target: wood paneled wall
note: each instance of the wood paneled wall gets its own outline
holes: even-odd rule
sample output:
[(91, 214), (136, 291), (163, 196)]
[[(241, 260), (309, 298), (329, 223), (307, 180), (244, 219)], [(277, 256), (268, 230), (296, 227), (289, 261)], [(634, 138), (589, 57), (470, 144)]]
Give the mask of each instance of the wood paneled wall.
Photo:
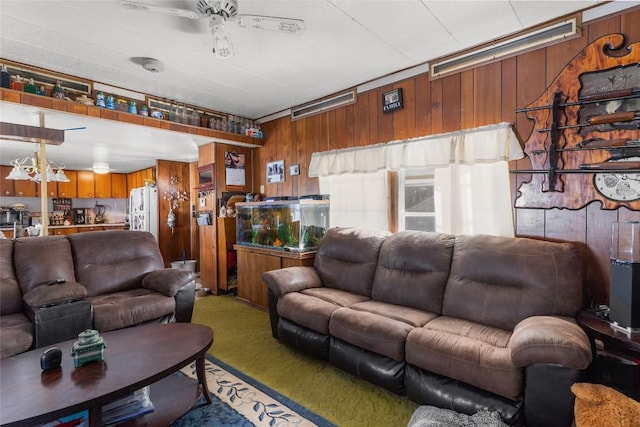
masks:
[(170, 267), (170, 262), (182, 260), (184, 250), (186, 259), (194, 259), (195, 254), (192, 253), (192, 227), (191, 204), (194, 202), (192, 196), (189, 201), (181, 202), (179, 208), (175, 209), (176, 219), (176, 225), (172, 231), (167, 224), (169, 209), (168, 203), (164, 198), (165, 191), (172, 189), (169, 182), (171, 176), (174, 175), (178, 176), (182, 185), (189, 195), (191, 182), (190, 173), (191, 165), (188, 163), (162, 160), (158, 160), (156, 164), (157, 175), (156, 180), (158, 189), (159, 221), (159, 245), (166, 267)]
[[(318, 179), (307, 177), (310, 158), (313, 152), (382, 143), (395, 140), (458, 130), (501, 122), (512, 122), (520, 141), (525, 142), (532, 131), (533, 123), (522, 114), (516, 114), (514, 109), (523, 107), (537, 99), (568, 62), (593, 40), (610, 33), (624, 33), (630, 43), (640, 40), (640, 8), (634, 8), (623, 13), (583, 25), (581, 37), (546, 48), (537, 50), (433, 81), (425, 74), (360, 94), (354, 104), (294, 122), (288, 116), (264, 124), (265, 146), (255, 150), (254, 177), (254, 192), (264, 185), (266, 195), (273, 196), (313, 194), (319, 192)], [(581, 249), (585, 262), (584, 273), (586, 285), (585, 303), (607, 303), (609, 292), (609, 256), (610, 222), (640, 220), (640, 212), (624, 209), (601, 211), (599, 201), (579, 210), (514, 208), (514, 217), (517, 235), (556, 241), (576, 242)], [(381, 110), (381, 97), (384, 92), (399, 87), (403, 88), (404, 108), (391, 114), (383, 114)], [(284, 159), (287, 172), (285, 183), (271, 184), (266, 182), (266, 162)], [(512, 194), (515, 202), (518, 184), (528, 176), (512, 175)], [(300, 175), (292, 177), (288, 175), (288, 166), (300, 164)], [(512, 163), (511, 168), (529, 168), (527, 159)]]

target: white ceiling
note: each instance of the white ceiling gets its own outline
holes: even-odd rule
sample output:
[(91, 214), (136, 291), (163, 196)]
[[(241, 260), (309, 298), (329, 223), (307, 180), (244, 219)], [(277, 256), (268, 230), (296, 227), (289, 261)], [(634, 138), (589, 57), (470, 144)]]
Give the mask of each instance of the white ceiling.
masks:
[[(442, 56), (504, 36), (569, 13), (603, 3), (599, 1), (539, 1), (293, 0), (239, 0), (239, 13), (297, 18), (305, 20), (306, 32), (292, 35), (240, 27), (231, 22), (226, 25), (234, 44), (235, 56), (221, 61), (212, 54), (212, 42), (207, 19), (194, 20), (168, 15), (123, 9), (113, 0), (67, 1), (0, 0), (0, 57), (93, 80), (98, 82), (249, 118), (258, 119), (348, 88), (363, 84)], [(208, 141), (189, 136), (177, 142), (177, 134), (122, 125), (107, 128), (92, 119), (49, 114), (45, 126), (63, 128), (86, 127), (82, 130), (66, 132), (67, 139), (57, 154), (52, 147), (50, 158), (60, 155), (69, 168), (86, 169), (95, 161), (106, 161), (114, 170), (127, 172), (156, 158), (192, 161), (197, 157), (197, 146)], [(2, 121), (32, 122), (37, 115), (34, 111), (14, 110), (2, 102), (0, 109)], [(139, 57), (152, 57), (163, 62), (164, 71), (151, 74), (139, 66)], [(195, 10), (195, 0), (144, 0), (148, 3)], [(0, 163), (7, 164), (20, 145), (1, 142)], [(616, 2), (600, 6), (605, 12), (635, 6), (640, 2)]]

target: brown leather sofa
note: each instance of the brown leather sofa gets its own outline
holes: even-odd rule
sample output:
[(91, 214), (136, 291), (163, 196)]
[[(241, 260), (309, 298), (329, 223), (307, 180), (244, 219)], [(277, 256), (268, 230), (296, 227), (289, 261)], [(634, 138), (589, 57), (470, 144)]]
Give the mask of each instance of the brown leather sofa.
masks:
[(499, 411), (507, 424), (532, 427), (570, 426), (573, 418), (573, 396), (569, 387), (580, 379), (593, 358), (589, 340), (574, 318), (583, 307), (581, 261), (577, 247), (568, 243), (556, 243), (524, 238), (510, 238), (482, 235), (455, 236), (446, 234), (415, 232), (384, 233), (348, 228), (333, 228), (327, 232), (316, 255), (313, 267), (293, 267), (267, 272), (262, 276), (269, 289), (269, 310), (273, 336), (286, 344), (319, 357), (346, 371), (420, 403), (446, 408), (469, 414), (485, 409)]
[(157, 242), (149, 232), (115, 230), (80, 233), (64, 236), (53, 236), (33, 238), (0, 239), (0, 359), (43, 345), (73, 338), (87, 326), (102, 332), (128, 327), (148, 322), (191, 322), (195, 291), (195, 275), (189, 271), (165, 268)]

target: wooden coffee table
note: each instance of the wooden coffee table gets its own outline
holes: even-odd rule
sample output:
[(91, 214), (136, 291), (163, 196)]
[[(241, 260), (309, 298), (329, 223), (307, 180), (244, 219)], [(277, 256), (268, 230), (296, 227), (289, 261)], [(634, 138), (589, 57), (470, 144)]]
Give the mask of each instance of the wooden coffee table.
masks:
[[(4, 426), (31, 426), (47, 422), (88, 409), (90, 426), (102, 426), (101, 407), (117, 398), (151, 384), (150, 398), (156, 410), (127, 425), (168, 425), (188, 411), (203, 393), (209, 403), (211, 403), (204, 372), (205, 356), (213, 341), (213, 332), (208, 326), (186, 323), (151, 324), (108, 332), (101, 335), (107, 344), (104, 362), (91, 362), (75, 369), (70, 352), (75, 339), (54, 345), (62, 350), (63, 355), (61, 367), (50, 371), (42, 371), (40, 367), (40, 356), (46, 347), (23, 353), (0, 361), (0, 424)], [(178, 375), (170, 375), (194, 361), (196, 362), (197, 380)]]

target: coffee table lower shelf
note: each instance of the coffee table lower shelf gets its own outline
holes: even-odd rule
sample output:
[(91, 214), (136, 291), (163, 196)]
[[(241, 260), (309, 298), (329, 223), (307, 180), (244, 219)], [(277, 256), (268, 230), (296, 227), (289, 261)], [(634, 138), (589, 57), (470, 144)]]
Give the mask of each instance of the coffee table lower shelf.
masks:
[(199, 399), (200, 395), (200, 389), (197, 380), (188, 377), (183, 375), (173, 374), (155, 383), (150, 386), (150, 398), (156, 411), (118, 425), (122, 427), (147, 426), (159, 426), (163, 425), (167, 426), (188, 412)]

